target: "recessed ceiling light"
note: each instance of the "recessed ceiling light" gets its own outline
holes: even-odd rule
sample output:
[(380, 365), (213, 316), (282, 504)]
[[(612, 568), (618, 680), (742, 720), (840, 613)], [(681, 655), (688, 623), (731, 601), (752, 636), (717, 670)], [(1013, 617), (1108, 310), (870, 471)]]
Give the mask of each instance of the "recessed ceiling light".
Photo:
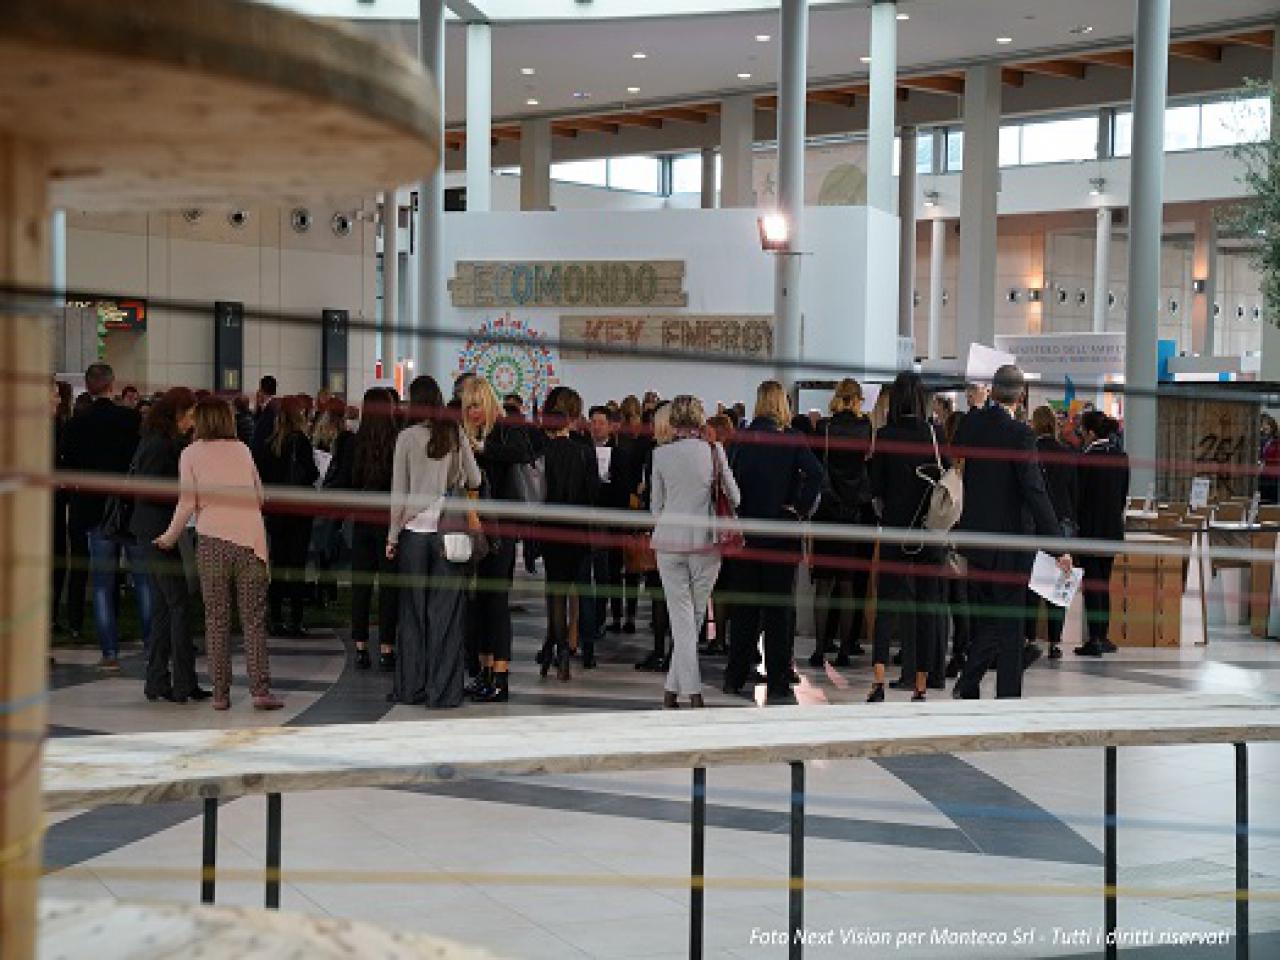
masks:
[(529, 67), (523, 67), (519, 69), (521, 73), (526, 76), (531, 76), (535, 74), (535, 68)]
[(642, 60), (647, 58), (647, 54), (641, 51), (637, 51), (632, 54), (632, 59), (638, 60)]
[(539, 106), (539, 100), (535, 98), (528, 98), (526, 101), (526, 105), (531, 106)]
[(910, 20), (910, 14), (906, 13), (898, 13), (895, 18), (899, 21), (906, 21)]
[(871, 56), (861, 56), (859, 59), (861, 63), (867, 64), (871, 63)]
[(765, 43), (771, 40), (771, 34), (756, 34), (755, 37), (756, 42)]
[(584, 91), (574, 91), (572, 95), (574, 99), (589, 99), (591, 96), (590, 92)]
[(640, 88), (636, 86), (631, 86), (626, 88), (629, 94), (635, 94), (640, 92)]
[(1086, 35), (1092, 33), (1095, 29), (1092, 25), (1086, 24), (1080, 24), (1071, 28), (1069, 32), (1074, 35)]
[(1003, 36), (1003, 37), (996, 37), (996, 43), (1004, 45), (1006, 44), (1010, 44), (1014, 41), (1012, 37)]
[(750, 79), (753, 75), (749, 72), (740, 72), (736, 74), (738, 79)]

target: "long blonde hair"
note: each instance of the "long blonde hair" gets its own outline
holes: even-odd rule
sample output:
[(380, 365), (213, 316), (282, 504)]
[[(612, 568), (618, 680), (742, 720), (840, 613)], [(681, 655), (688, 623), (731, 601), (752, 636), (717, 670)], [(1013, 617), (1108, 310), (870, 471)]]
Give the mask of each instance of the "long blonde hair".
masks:
[(672, 410), (670, 402), (663, 402), (656, 409), (653, 416), (653, 437), (656, 444), (661, 445), (671, 442), (674, 438), (675, 431), (671, 424), (671, 416)]
[[(462, 409), (462, 423), (465, 434), (480, 441), (491, 432), (502, 412), (496, 392), (488, 381), (479, 377), (471, 377), (464, 382), (460, 397)], [(484, 423), (478, 427), (472, 424), (467, 414), (469, 409), (474, 406), (480, 407), (484, 416)]]
[(754, 413), (754, 417), (769, 417), (775, 421), (779, 430), (785, 429), (790, 426), (792, 417), (790, 405), (785, 388), (777, 380), (768, 380), (761, 383), (758, 388)]
[(860, 412), (863, 399), (863, 394), (861, 386), (855, 378), (845, 378), (838, 383), (829, 404), (829, 412), (833, 415), (842, 411)]

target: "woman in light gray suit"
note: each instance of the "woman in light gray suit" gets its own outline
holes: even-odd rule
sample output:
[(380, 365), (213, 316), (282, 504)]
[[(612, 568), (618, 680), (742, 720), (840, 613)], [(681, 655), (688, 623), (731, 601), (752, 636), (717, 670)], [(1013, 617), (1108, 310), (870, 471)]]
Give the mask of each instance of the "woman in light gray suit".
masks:
[(740, 496), (722, 446), (704, 439), (705, 417), (700, 400), (684, 394), (671, 401), (669, 419), (673, 440), (653, 450), (651, 509), (656, 518), (652, 541), (669, 615), (673, 648), (665, 688), (664, 707), (675, 708), (681, 695), (688, 695), (692, 707), (703, 707), (697, 649), (698, 636), (721, 562), (710, 527), (690, 525), (680, 517), (710, 517), (713, 513), (713, 490), (717, 477), (725, 493), (736, 507)]

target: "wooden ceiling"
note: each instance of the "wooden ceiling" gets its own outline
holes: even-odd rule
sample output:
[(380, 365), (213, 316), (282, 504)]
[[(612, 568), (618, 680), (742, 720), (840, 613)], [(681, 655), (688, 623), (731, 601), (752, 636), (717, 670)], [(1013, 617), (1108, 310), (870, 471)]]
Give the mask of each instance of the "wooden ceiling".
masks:
[[(554, 136), (575, 138), (581, 133), (617, 134), (625, 127), (663, 128), (666, 124), (705, 124), (720, 112), (720, 102), (713, 101), (639, 110), (586, 115), (552, 120), (551, 127)], [(1028, 74), (1063, 80), (1083, 80), (1094, 68), (1132, 70), (1134, 61), (1133, 48), (1088, 51), (1049, 59), (1009, 63), (1001, 72), (1006, 86), (1022, 87)], [(1171, 57), (1206, 62), (1219, 62), (1226, 47), (1241, 46), (1271, 50), (1275, 42), (1274, 30), (1266, 29), (1201, 39), (1172, 41), (1169, 48)], [(960, 97), (965, 92), (963, 70), (901, 77), (897, 79), (898, 99), (906, 99), (913, 91)], [(861, 82), (850, 85), (811, 89), (807, 93), (807, 102), (849, 108), (869, 95), (869, 83)], [(520, 123), (493, 126), (492, 136), (495, 147), (500, 141), (519, 141)], [(445, 145), (448, 150), (462, 150), (466, 139), (465, 129), (452, 129), (445, 132)], [(777, 109), (777, 95), (762, 95), (755, 98), (756, 110), (773, 111)]]

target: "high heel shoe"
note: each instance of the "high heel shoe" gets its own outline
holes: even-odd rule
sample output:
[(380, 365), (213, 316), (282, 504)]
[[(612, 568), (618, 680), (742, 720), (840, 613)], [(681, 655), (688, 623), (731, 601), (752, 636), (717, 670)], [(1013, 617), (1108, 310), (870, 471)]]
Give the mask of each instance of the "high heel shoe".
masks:
[(563, 682), (567, 682), (571, 680), (571, 675), (570, 660), (572, 652), (567, 645), (561, 645), (558, 652), (557, 663), (557, 671), (558, 679)]
[(678, 699), (676, 694), (668, 691), (664, 691), (663, 709), (679, 709)]
[(355, 653), (354, 664), (357, 669), (369, 669), (371, 666), (371, 658), (367, 647), (357, 647)]
[(924, 702), (927, 698), (925, 690), (915, 689), (911, 698), (912, 702)]
[(540, 677), (545, 679), (548, 675), (552, 666), (555, 653), (555, 644), (550, 640), (545, 640), (538, 656), (538, 661), (540, 664)]
[(697, 709), (704, 708), (705, 704), (701, 694), (694, 694), (690, 696), (690, 708)]
[(394, 672), (396, 660), (394, 652), (381, 652), (379, 655), (379, 671), (386, 673)]
[(885, 701), (885, 685), (882, 683), (873, 683), (872, 688), (866, 700), (867, 703), (878, 703)]

